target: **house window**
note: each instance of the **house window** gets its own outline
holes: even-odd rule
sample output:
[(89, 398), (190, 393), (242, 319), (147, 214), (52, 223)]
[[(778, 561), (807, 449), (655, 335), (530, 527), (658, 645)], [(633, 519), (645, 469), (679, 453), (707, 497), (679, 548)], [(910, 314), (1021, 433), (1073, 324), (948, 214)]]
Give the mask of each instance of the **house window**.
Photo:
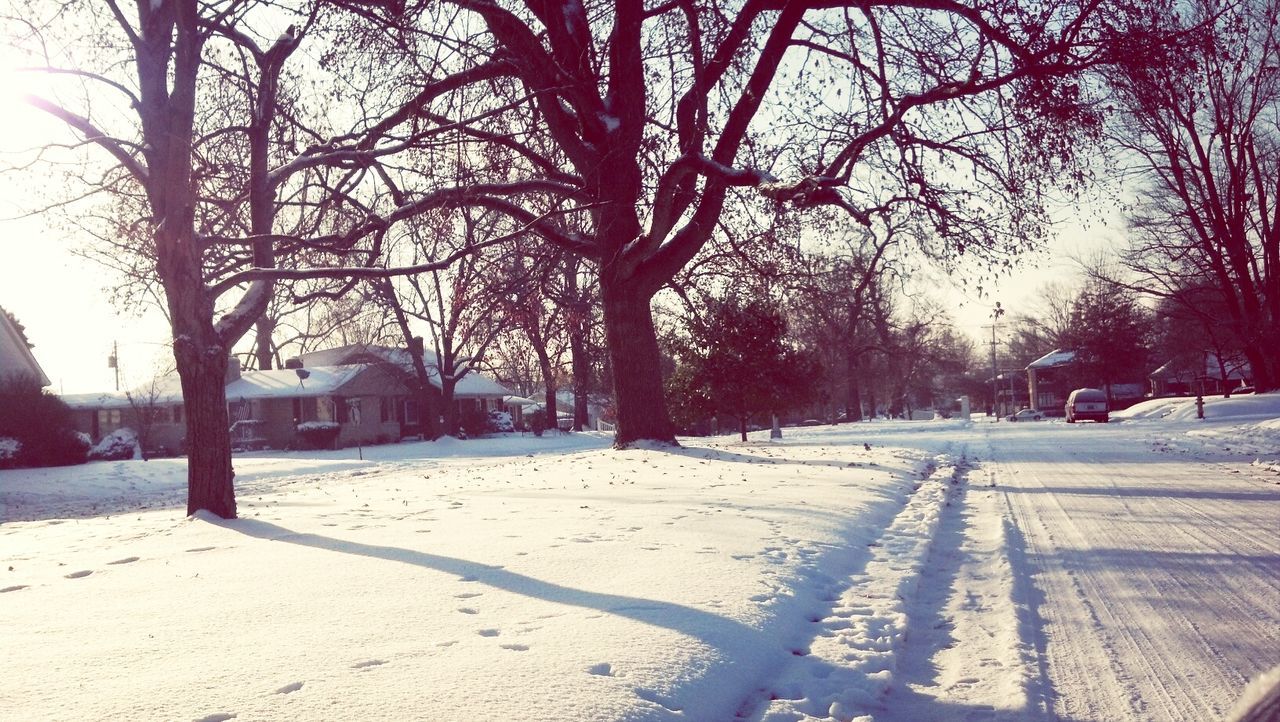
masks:
[(380, 397), (380, 422), (385, 423), (391, 421), (392, 410), (391, 405), (391, 399), (387, 397)]
[(334, 407), (334, 420), (341, 424), (345, 424), (349, 422), (349, 409), (346, 399), (340, 396), (336, 396), (331, 399)]
[(295, 398), (292, 400), (293, 410), (293, 416), (295, 423), (317, 420), (317, 399), (313, 397), (311, 398)]
[(419, 413), (418, 404), (413, 399), (406, 399), (403, 404), (404, 412), (404, 423), (407, 425), (417, 425), (419, 422)]

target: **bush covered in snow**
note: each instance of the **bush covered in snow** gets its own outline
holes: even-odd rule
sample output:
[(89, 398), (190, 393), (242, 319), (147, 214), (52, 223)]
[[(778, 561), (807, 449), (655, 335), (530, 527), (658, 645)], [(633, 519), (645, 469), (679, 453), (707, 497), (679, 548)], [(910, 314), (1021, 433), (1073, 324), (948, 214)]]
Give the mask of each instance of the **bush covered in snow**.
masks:
[(488, 415), (488, 422), (490, 431), (497, 432), (510, 432), (514, 431), (514, 426), (511, 414), (507, 411), (491, 410)]
[(21, 443), (16, 439), (8, 437), (0, 437), (0, 469), (13, 468), (17, 463), (17, 457), (21, 447)]
[(141, 457), (137, 434), (133, 429), (125, 427), (116, 430), (105, 436), (89, 451), (88, 456), (90, 460), (99, 461), (114, 461), (135, 459)]
[(16, 441), (18, 445), (11, 458), (3, 463), (18, 467), (37, 467), (67, 465), (85, 463), (88, 447), (75, 432), (71, 409), (56, 396), (43, 390), (36, 382), (25, 377), (0, 380), (0, 436)]
[(297, 425), (296, 430), (302, 441), (303, 448), (310, 449), (334, 449), (340, 430), (340, 426), (337, 422), (317, 421), (308, 421)]

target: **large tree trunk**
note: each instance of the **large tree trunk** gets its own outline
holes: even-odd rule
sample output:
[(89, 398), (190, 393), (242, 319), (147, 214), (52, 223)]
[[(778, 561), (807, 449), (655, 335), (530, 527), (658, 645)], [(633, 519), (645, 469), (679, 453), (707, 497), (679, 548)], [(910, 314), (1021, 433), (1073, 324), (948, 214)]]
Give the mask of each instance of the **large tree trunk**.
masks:
[(572, 387), (574, 395), (573, 420), (573, 427), (575, 431), (582, 431), (587, 425), (589, 421), (588, 406), (588, 396), (590, 385), (591, 367), (587, 349), (585, 324), (575, 323), (570, 329), (570, 349), (573, 378)]
[[(276, 323), (274, 319), (264, 314), (255, 324), (255, 355), (259, 370), (267, 371), (273, 369), (274, 353), (272, 338)], [(264, 233), (269, 232), (269, 228), (265, 231), (256, 231)]]
[[(1250, 366), (1254, 386), (1257, 392), (1271, 391), (1277, 388), (1277, 379), (1272, 375), (1273, 370), (1280, 371), (1280, 363), (1276, 363), (1264, 350), (1256, 346), (1245, 347), (1244, 354)], [(1228, 381), (1224, 377), (1224, 384)]]
[(538, 367), (542, 372), (542, 388), (543, 392), (542, 401), (543, 414), (546, 418), (548, 429), (560, 430), (560, 412), (556, 398), (557, 387), (555, 370), (551, 368), (551, 357), (547, 355), (546, 346), (539, 346), (536, 350), (538, 357)]
[(174, 355), (182, 389), (187, 428), (186, 447), (188, 462), (188, 516), (203, 508), (225, 519), (235, 518), (236, 513), (229, 425), (225, 389), (229, 361), (228, 350), (223, 347), (211, 323), (211, 309), (206, 309), (207, 302), (199, 290), (172, 288), (167, 289), (168, 304), (173, 315)]
[(608, 274), (601, 274), (601, 284), (605, 329), (612, 367), (617, 405), (617, 421), (615, 446), (623, 447), (637, 440), (650, 440), (675, 444), (674, 428), (665, 405), (659, 350), (650, 307), (650, 296), (631, 285), (608, 279)]
[(446, 378), (442, 368), (441, 373), (441, 390), (442, 414), (444, 421), (443, 434), (456, 437), (458, 433), (458, 415), (454, 395), (456, 381), (451, 378)]
[(846, 407), (846, 420), (850, 422), (858, 422), (863, 421), (862, 406), (858, 380), (859, 374), (857, 355), (851, 351), (846, 354), (846, 370), (847, 384)]
[(189, 488), (187, 514), (191, 515), (202, 508), (226, 519), (236, 518), (236, 506), (230, 448), (231, 443), (224, 385), (227, 360), (222, 357), (183, 371), (180, 363), (179, 373), (182, 383), (187, 423), (188, 480)]

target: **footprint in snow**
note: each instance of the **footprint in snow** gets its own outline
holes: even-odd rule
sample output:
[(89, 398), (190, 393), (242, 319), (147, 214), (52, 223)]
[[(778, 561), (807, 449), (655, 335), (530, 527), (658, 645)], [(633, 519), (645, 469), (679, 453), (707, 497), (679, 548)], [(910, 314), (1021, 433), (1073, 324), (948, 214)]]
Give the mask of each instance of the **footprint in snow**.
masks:
[(303, 686), (305, 682), (298, 681), (286, 685), (280, 688), (275, 691), (276, 694), (288, 694), (299, 691)]
[(91, 570), (82, 570), (67, 574), (64, 578), (71, 579), (77, 579), (89, 576), (94, 572)]
[(199, 547), (188, 549), (187, 548), (186, 552), (191, 553), (195, 553), (209, 551), (213, 550), (217, 547), (209, 546)]
[(614, 676), (612, 668), (609, 663), (600, 663), (587, 668), (586, 673), (599, 676)]
[(477, 631), (478, 634), (483, 637), (494, 637), (499, 636), (501, 630), (495, 629), (482, 629)]
[(119, 565), (132, 563), (138, 561), (139, 557), (135, 556), (131, 556), (125, 558), (109, 562), (108, 561), (108, 565)]
[(476, 609), (463, 607), (465, 608), (458, 608), (457, 611), (461, 613), (471, 615), (475, 615), (480, 612)]
[(0, 593), (4, 593), (16, 591), (28, 588), (28, 585), (14, 585), (3, 588), (0, 588)]
[(215, 713), (197, 719), (195, 722), (225, 722), (228, 720), (235, 719), (238, 715), (235, 713)]
[(363, 670), (383, 665), (387, 663), (385, 660), (377, 659), (372, 659), (353, 664), (351, 668)]
[(525, 651), (529, 650), (529, 646), (521, 644), (502, 644), (500, 648), (506, 649), (512, 651)]
[(467, 592), (465, 593), (461, 593), (453, 596), (457, 599), (469, 599), (477, 597), (483, 594), (479, 592)]
[(654, 691), (642, 688), (635, 688), (634, 692), (638, 697), (661, 707), (671, 712), (681, 712), (683, 708), (679, 706), (673, 701), (665, 698)]

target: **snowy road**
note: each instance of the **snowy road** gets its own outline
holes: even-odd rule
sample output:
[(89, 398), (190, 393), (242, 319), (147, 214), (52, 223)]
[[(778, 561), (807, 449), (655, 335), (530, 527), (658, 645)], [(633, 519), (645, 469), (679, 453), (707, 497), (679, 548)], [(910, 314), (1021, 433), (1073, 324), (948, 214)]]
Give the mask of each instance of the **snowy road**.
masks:
[(1158, 418), (1103, 425), (890, 422), (788, 430), (784, 440), (688, 439), (685, 447), (609, 451), (604, 437), (521, 438), (398, 444), (366, 449), (363, 462), (344, 451), (313, 454), (265, 452), (237, 457), (241, 519), (183, 518), (184, 467), (176, 460), (0, 472), (0, 699), (4, 719), (475, 719), (691, 722), (1219, 721), (1251, 678), (1280, 660), (1280, 403), (1249, 425)]
[(1052, 718), (1068, 720), (1181, 720), (1222, 718), (1247, 679), (1280, 661), (1280, 485), (1252, 477), (1247, 465), (1146, 437), (1140, 424), (1078, 425), (1048, 424), (985, 426), (985, 448), (975, 449), (1014, 526), (1007, 538), (1016, 576), (1024, 581), (1021, 594), (1034, 628), (1031, 642), (1043, 655), (1039, 668), (1049, 679), (1032, 680), (1028, 688), (1044, 697), (1029, 708), (1045, 708)]

